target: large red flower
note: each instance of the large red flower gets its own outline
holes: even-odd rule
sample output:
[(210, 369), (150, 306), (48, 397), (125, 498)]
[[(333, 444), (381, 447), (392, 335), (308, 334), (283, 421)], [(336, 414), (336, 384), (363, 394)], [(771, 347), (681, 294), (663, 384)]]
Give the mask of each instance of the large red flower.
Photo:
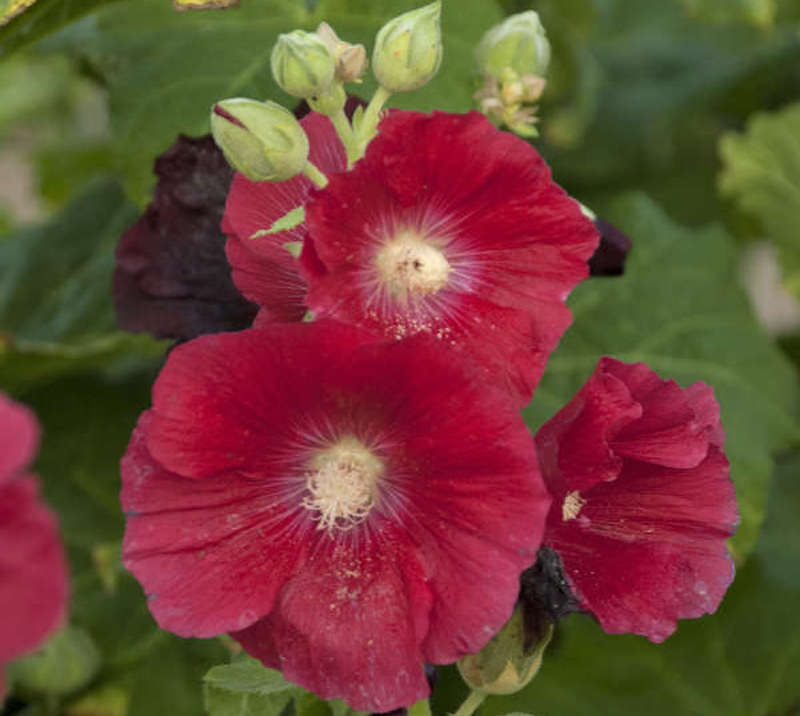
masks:
[(662, 380), (645, 364), (627, 364), (603, 357), (588, 382), (566, 406), (540, 429), (535, 439), (543, 476), (554, 498), (547, 521), (545, 543), (560, 555), (565, 576), (582, 607), (593, 614), (606, 632), (642, 634), (658, 643), (674, 632), (677, 620), (714, 612), (733, 578), (734, 568), (725, 544), (739, 520), (727, 459), (722, 451), (724, 436), (719, 420), (719, 409), (710, 387), (700, 382), (682, 390), (675, 382)]
[[(64, 613), (67, 594), (67, 570), (54, 516), (39, 500), (37, 479), (26, 471), (35, 454), (39, 432), (36, 421), (30, 410), (0, 394), (0, 666), (34, 648), (57, 627)], [(0, 702), (5, 691), (0, 670)]]
[[(306, 285), (299, 273), (299, 262), (284, 248), (284, 244), (305, 240), (305, 224), (301, 223), (294, 228), (267, 235), (259, 233), (270, 229), (276, 221), (294, 209), (305, 204), (314, 186), (310, 180), (302, 174), (284, 182), (253, 182), (238, 172), (234, 178), (228, 197), (221, 229), (229, 236), (226, 249), (234, 283), (246, 297), (260, 306), (262, 310), (257, 321), (298, 322), (307, 310), (305, 305)], [(309, 139), (310, 150), (309, 159), (326, 174), (343, 171), (347, 165), (345, 150), (329, 119), (315, 112), (302, 118), (301, 123)]]
[(356, 327), (318, 321), (202, 337), (174, 349), (155, 385), (152, 409), (143, 414), (122, 463), (124, 510), (129, 514), (123, 549), (125, 562), (149, 594), (149, 607), (161, 626), (180, 635), (206, 637), (230, 631), (250, 653), (325, 698), (342, 697), (355, 708), (378, 712), (403, 707), (428, 694), (423, 662), (447, 663), (481, 648), (509, 617), (518, 593), (520, 572), (534, 561), (549, 503), (528, 431), (507, 394), (478, 380), (469, 367), (443, 354), (438, 343), (426, 336), (403, 342), (379, 342)]
[(588, 275), (587, 262), (598, 244), (598, 232), (573, 201), (552, 180), (547, 164), (527, 142), (496, 129), (483, 115), (424, 114), (397, 111), (384, 119), (364, 158), (350, 171), (333, 175), (326, 189), (313, 193), (306, 210), (308, 234), (302, 257), (309, 286), (307, 303), (317, 316), (331, 316), (395, 339), (425, 332), (474, 356), (493, 379), (498, 374), (523, 402), (530, 398), (547, 359), (572, 318), (563, 301), (574, 286)]

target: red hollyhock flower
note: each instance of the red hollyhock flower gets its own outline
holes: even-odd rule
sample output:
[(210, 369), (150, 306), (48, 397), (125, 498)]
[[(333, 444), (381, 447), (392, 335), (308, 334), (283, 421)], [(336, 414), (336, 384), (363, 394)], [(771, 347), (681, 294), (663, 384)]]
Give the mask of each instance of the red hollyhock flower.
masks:
[[(36, 647), (61, 621), (66, 606), (67, 588), (67, 570), (54, 516), (39, 500), (37, 479), (26, 471), (35, 454), (39, 431), (35, 418), (28, 408), (12, 401), (0, 392), (0, 666)], [(0, 671), (0, 702), (3, 698), (4, 688)]]
[(508, 373), (508, 384), (523, 401), (529, 400), (549, 355), (572, 319), (563, 301), (574, 286), (588, 275), (587, 263), (598, 243), (598, 233), (576, 204), (552, 180), (547, 164), (527, 142), (496, 129), (483, 115), (423, 114), (397, 111), (382, 121), (379, 133), (352, 171), (335, 175), (324, 190), (313, 193), (306, 210), (309, 235), (302, 257), (309, 286), (307, 305), (319, 316), (330, 316), (396, 339), (425, 332), (474, 356), (491, 375)]
[(408, 705), (429, 693), (422, 662), (448, 663), (481, 648), (509, 617), (518, 593), (520, 572), (534, 561), (549, 503), (528, 431), (506, 393), (478, 381), (469, 367), (442, 354), (439, 344), (426, 336), (400, 343), (379, 341), (355, 327), (318, 321), (204, 336), (174, 349), (155, 385), (152, 409), (142, 415), (122, 463), (122, 505), (129, 515), (123, 548), (124, 562), (148, 592), (150, 609), (161, 626), (182, 636), (208, 637), (229, 631), (253, 655), (324, 698), (343, 698), (357, 709), (382, 712)]
[(722, 451), (724, 437), (711, 387), (699, 382), (683, 390), (673, 381), (662, 380), (643, 363), (626, 364), (611, 358), (602, 358), (588, 382), (566, 406), (540, 429), (535, 439), (543, 476), (554, 498), (547, 521), (545, 544), (560, 554), (566, 579), (584, 609), (592, 613), (608, 633), (636, 633), (660, 643), (675, 630), (677, 620), (714, 612), (732, 580), (735, 569), (725, 544), (738, 522), (736, 502), (727, 459)]
[[(223, 230), (229, 237), (226, 248), (234, 282), (241, 292), (262, 309), (256, 321), (292, 322), (301, 320), (306, 311), (305, 298), (307, 287), (299, 272), (299, 263), (283, 246), (287, 243), (303, 241), (306, 233), (304, 222), (291, 229), (268, 235), (255, 236), (260, 232), (270, 229), (275, 222), (292, 210), (306, 203), (314, 185), (305, 175), (299, 175), (285, 182), (253, 182), (238, 172), (234, 178), (228, 198), (222, 225)], [(310, 149), (309, 159), (327, 175), (345, 170), (347, 165), (345, 150), (329, 119), (317, 113), (312, 113), (302, 118), (301, 123), (309, 139)]]

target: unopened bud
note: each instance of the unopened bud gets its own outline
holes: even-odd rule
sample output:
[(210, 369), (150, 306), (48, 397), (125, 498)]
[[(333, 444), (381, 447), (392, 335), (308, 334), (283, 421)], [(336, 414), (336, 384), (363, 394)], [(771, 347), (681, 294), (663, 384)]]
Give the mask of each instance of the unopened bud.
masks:
[(410, 91), (426, 84), (437, 72), (441, 63), (443, 51), (440, 25), (441, 1), (436, 2), (403, 14), (391, 20), (378, 31), (373, 54), (373, 71), (380, 85), (390, 92)]
[(505, 69), (512, 69), (518, 76), (531, 75), (544, 77), (549, 66), (551, 54), (551, 48), (544, 29), (537, 13), (533, 9), (509, 17), (503, 22), (486, 32), (478, 46), (476, 52), (479, 68), (482, 74), (500, 79)]
[(10, 676), (22, 694), (43, 694), (57, 696), (68, 694), (78, 690), (90, 682), (100, 668), (100, 654), (93, 640), (85, 630), (75, 627), (69, 626), (56, 634), (40, 648), (13, 663), (10, 668)]
[(368, 63), (365, 46), (361, 44), (352, 44), (341, 40), (330, 25), (324, 22), (319, 25), (316, 31), (317, 36), (324, 42), (334, 57), (335, 65), (335, 79), (341, 82), (358, 82), (366, 70)]
[(536, 674), (540, 668), (544, 651), (552, 636), (553, 626), (551, 621), (539, 639), (534, 644), (529, 644), (529, 637), (526, 633), (524, 618), (521, 607), (517, 606), (510, 619), (497, 635), (477, 654), (465, 656), (457, 664), (458, 670), (466, 683), (472, 690), (487, 694), (509, 694), (517, 692), (526, 686)]
[(264, 102), (241, 98), (223, 100), (213, 106), (211, 116), (211, 128), (215, 141), (222, 151), (230, 165), (253, 181), (285, 181), (303, 170), (308, 157), (309, 147), (307, 136), (293, 114), (282, 106), (270, 101)]
[(301, 98), (314, 97), (327, 91), (334, 79), (335, 67), (334, 55), (323, 40), (316, 34), (300, 30), (279, 36), (271, 56), (271, 67), (273, 76), (280, 87), (289, 94)]

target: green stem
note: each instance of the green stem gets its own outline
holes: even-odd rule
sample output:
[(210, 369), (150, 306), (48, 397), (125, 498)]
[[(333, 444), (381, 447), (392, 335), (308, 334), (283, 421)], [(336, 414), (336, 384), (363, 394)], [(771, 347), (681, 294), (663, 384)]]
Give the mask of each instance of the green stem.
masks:
[(429, 699), (421, 699), (408, 708), (408, 716), (432, 716), (432, 715)]
[(356, 135), (357, 151), (356, 159), (360, 158), (364, 153), (368, 144), (377, 132), (377, 128), (380, 117), (380, 112), (386, 102), (391, 95), (390, 91), (379, 85), (375, 93), (371, 99), (365, 111)]
[(307, 160), (302, 172), (320, 188), (325, 188), (328, 183), (328, 179), (314, 164)]
[(481, 705), (486, 698), (487, 694), (472, 690), (466, 699), (459, 708), (452, 716), (471, 716)]
[(349, 169), (357, 158), (358, 149), (355, 134), (351, 125), (347, 118), (343, 108), (341, 108), (335, 113), (329, 116), (345, 148), (347, 156)]

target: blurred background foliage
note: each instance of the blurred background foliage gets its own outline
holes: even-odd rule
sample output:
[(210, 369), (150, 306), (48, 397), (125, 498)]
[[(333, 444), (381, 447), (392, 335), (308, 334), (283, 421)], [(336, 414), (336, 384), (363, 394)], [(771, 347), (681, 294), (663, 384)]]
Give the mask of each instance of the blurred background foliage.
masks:
[[(601, 353), (645, 362), (684, 385), (702, 379), (713, 385), (721, 402), (743, 524), (733, 544), (740, 571), (718, 614), (683, 626), (662, 646), (634, 637), (607, 636), (589, 619), (574, 616), (562, 623), (539, 676), (521, 695), (489, 698), (480, 714), (523, 712), (552, 715), (671, 714), (780, 716), (800, 713), (800, 510), (798, 396), (800, 328), (788, 297), (789, 318), (778, 322), (754, 313), (741, 281), (752, 288), (763, 256), (777, 254), (785, 288), (800, 297), (800, 0), (444, 0), (445, 61), (435, 81), (417, 93), (392, 98), (397, 107), (467, 111), (477, 87), (471, 52), (483, 32), (506, 14), (532, 8), (539, 12), (553, 45), (553, 62), (540, 113), (542, 137), (536, 143), (565, 189), (630, 234), (635, 245), (624, 277), (589, 279), (571, 297), (576, 322), (551, 361), (537, 396), (524, 413), (534, 429), (582, 385)], [(39, 462), (46, 497), (59, 515), (72, 566), (71, 628), (31, 662), (10, 669), (15, 691), (3, 714), (31, 716), (196, 716), (203, 712), (202, 676), (231, 655), (227, 642), (181, 640), (156, 629), (137, 584), (118, 565), (124, 521), (118, 506), (118, 462), (168, 344), (116, 331), (109, 289), (116, 239), (147, 205), (154, 185), (153, 160), (181, 133), (204, 135), (212, 101), (238, 95), (292, 102), (275, 87), (267, 65), (276, 34), (328, 20), (346, 40), (368, 44), (384, 20), (417, 4), (415, 0), (241, 0), (236, 9), (176, 12), (169, 0), (39, 0), (0, 27), (0, 388), (35, 408), (45, 429)], [(323, 703), (237, 661), (210, 674), (205, 689), (211, 716), (345, 713), (344, 705)], [(444, 668), (433, 701), (436, 715), (454, 709), (465, 692), (453, 670)], [(15, 7), (14, 0), (0, 0), (0, 17)], [(366, 98), (375, 87), (368, 80), (357, 90)]]

